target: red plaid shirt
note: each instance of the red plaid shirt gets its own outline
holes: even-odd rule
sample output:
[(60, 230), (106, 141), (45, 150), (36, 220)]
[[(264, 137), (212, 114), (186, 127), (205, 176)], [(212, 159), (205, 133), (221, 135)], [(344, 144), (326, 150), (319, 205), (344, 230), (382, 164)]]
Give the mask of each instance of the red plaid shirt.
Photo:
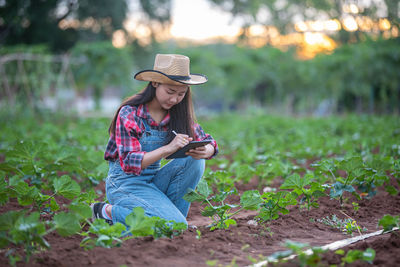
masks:
[[(143, 120), (147, 120), (150, 127), (155, 127), (165, 131), (169, 130), (168, 124), (169, 124), (170, 117), (169, 112), (159, 124), (152, 119), (148, 111), (147, 105), (143, 104), (134, 107), (127, 105), (121, 108), (116, 121), (115, 135), (112, 134), (109, 139), (104, 156), (104, 160), (110, 160), (114, 161), (119, 158), (121, 166), (125, 173), (132, 173), (138, 175), (142, 172), (141, 163), (145, 152), (141, 150), (141, 145), (139, 141), (145, 129)], [(212, 140), (211, 144), (214, 146), (215, 150), (213, 157), (218, 153), (218, 146), (215, 140), (210, 135), (205, 133), (199, 124), (195, 123), (194, 126), (194, 139), (197, 141), (208, 139)]]

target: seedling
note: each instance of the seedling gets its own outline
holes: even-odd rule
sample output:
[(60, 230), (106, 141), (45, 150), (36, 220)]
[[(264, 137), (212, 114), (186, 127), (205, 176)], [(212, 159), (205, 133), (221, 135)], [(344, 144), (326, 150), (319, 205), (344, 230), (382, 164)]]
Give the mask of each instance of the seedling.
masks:
[(196, 234), (196, 239), (199, 240), (201, 239), (201, 231), (197, 229), (196, 232), (197, 236)]
[(287, 257), (293, 254), (297, 256), (297, 259), (301, 267), (309, 266), (313, 267), (314, 266), (319, 266), (322, 259), (322, 256), (325, 250), (319, 247), (310, 247), (308, 243), (302, 243), (288, 240), (283, 244), (289, 250), (273, 253), (267, 260), (274, 262), (283, 263), (287, 261)]
[(27, 263), (33, 254), (38, 252), (42, 249), (46, 249), (50, 248), (50, 244), (45, 240), (44, 236), (53, 230), (46, 230), (45, 224), (39, 220), (39, 213), (37, 212), (32, 213), (28, 216), (26, 216), (24, 211), (11, 211), (0, 215), (0, 247), (4, 248), (11, 244), (22, 247), (25, 253), (24, 258), (15, 250), (10, 250), (7, 255), (9, 259), (10, 264), (15, 266), (15, 263), (21, 259), (24, 259)]
[(331, 227), (334, 228), (341, 230), (344, 234), (348, 234), (353, 235), (354, 230), (355, 231), (367, 231), (367, 229), (365, 228), (361, 228), (361, 227), (357, 225), (356, 221), (349, 218), (345, 219), (342, 219), (338, 218), (334, 213), (330, 219), (329, 216), (327, 216), (321, 219), (317, 219), (318, 222), (322, 223)]
[(358, 203), (356, 202), (352, 202), (353, 209), (354, 213), (358, 213), (357, 212), (359, 209), (360, 208)]
[(278, 218), (280, 214), (288, 214), (289, 210), (285, 207), (292, 205), (296, 205), (297, 203), (296, 197), (297, 195), (287, 191), (280, 191), (276, 192), (267, 192), (262, 195), (263, 203), (260, 210), (258, 215), (256, 217), (264, 221), (274, 220)]
[[(83, 232), (82, 234), (85, 238), (81, 241), (80, 246), (84, 247), (86, 250), (94, 248), (96, 246), (107, 248), (112, 248), (110, 247), (118, 246), (122, 243), (121, 236), (126, 227), (120, 223), (113, 224), (112, 226), (108, 225), (104, 220), (100, 219), (96, 219), (91, 225), (88, 232)], [(97, 236), (96, 238), (91, 237), (90, 234), (93, 234)]]
[[(156, 239), (163, 237), (171, 238), (183, 232), (188, 227), (183, 223), (178, 223), (157, 217), (149, 217), (144, 214), (144, 209), (140, 207), (136, 207), (126, 218), (125, 222), (128, 227), (118, 222), (110, 226), (103, 219), (97, 219), (92, 223), (87, 221), (90, 226), (89, 231), (81, 233), (81, 235), (85, 236), (80, 245), (86, 249), (91, 249), (97, 246), (108, 248), (120, 246), (123, 241), (124, 240), (136, 237), (148, 236), (152, 236)], [(90, 234), (96, 235), (98, 237), (93, 238)]]
[[(263, 201), (258, 191), (254, 190), (244, 192), (240, 199), (240, 204), (228, 204), (224, 202), (227, 196), (236, 192), (235, 188), (226, 187), (224, 191), (220, 191), (213, 194), (206, 181), (202, 179), (197, 186), (196, 190), (189, 189), (187, 194), (183, 197), (186, 201), (193, 202), (197, 201), (206, 204), (206, 206), (202, 212), (202, 215), (209, 217), (214, 221), (210, 226), (211, 230), (218, 229), (228, 229), (232, 225), (236, 225), (236, 221), (232, 217), (243, 210), (257, 210)], [(231, 209), (236, 209), (235, 211), (231, 212)]]
[[(357, 250), (348, 250), (346, 254), (341, 260), (342, 261), (341, 266), (346, 266), (344, 265), (349, 264), (353, 263), (358, 260), (365, 261), (369, 263), (370, 264), (372, 264), (375, 257), (375, 250), (371, 248), (367, 248), (365, 251)], [(335, 253), (339, 255), (344, 255), (345, 252), (343, 250), (339, 249)]]
[(384, 231), (385, 232), (389, 231), (396, 227), (400, 228), (400, 222), (399, 218), (400, 216), (398, 216), (384, 215), (379, 221), (378, 226), (382, 226)]
[(347, 172), (347, 177), (345, 178), (340, 177), (336, 177), (336, 182), (331, 185), (330, 197), (334, 199), (339, 198), (340, 204), (343, 205), (343, 196), (344, 192), (349, 192), (358, 197), (353, 186), (355, 180), (358, 176), (362, 174), (363, 162), (361, 157), (351, 157), (353, 158), (346, 159), (338, 162), (338, 169), (341, 169)]
[(306, 174), (302, 179), (299, 174), (295, 173), (287, 178), (282, 185), (280, 189), (293, 189), (292, 193), (294, 193), (298, 196), (303, 196), (300, 201), (300, 204), (304, 203), (304, 205), (309, 211), (313, 207), (318, 208), (317, 198), (325, 195), (324, 192), (325, 189), (320, 183), (312, 181), (313, 179), (312, 174)]

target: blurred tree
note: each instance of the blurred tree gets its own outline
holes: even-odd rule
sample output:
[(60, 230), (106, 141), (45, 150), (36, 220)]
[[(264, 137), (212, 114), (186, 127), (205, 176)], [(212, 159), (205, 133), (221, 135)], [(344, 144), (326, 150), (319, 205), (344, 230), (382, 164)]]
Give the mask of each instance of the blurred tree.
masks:
[[(29, 44), (46, 43), (53, 47), (58, 47), (61, 49), (71, 46), (77, 39), (77, 32), (72, 29), (64, 31), (58, 28), (58, 23), (63, 19), (71, 14), (77, 5), (74, 1), (49, 1), (33, 0), (29, 1), (23, 0), (7, 0), (0, 3), (0, 43), (7, 45), (22, 44)], [(58, 2), (66, 2), (64, 12), (57, 12), (57, 7), (61, 4)]]
[[(208, 0), (224, 10), (231, 13), (235, 17), (240, 17), (243, 21), (244, 29), (255, 23), (266, 25), (273, 25), (283, 34), (294, 31), (294, 25), (295, 21), (319, 20), (334, 19), (340, 20), (347, 16), (357, 17), (358, 16), (365, 16), (373, 19), (377, 19), (383, 17), (387, 18), (390, 23), (399, 27), (400, 15), (399, 8), (400, 0), (380, 0), (372, 1), (350, 0), (257, 0), (253, 1), (233, 0)], [(338, 39), (343, 43), (347, 43), (353, 37), (359, 39), (361, 33), (359, 31), (351, 32), (346, 32), (342, 27), (338, 35)], [(354, 8), (349, 10), (350, 5)]]
[[(129, 0), (115, 0), (113, 1), (101, 0), (4, 0), (0, 2), (0, 44), (6, 45), (25, 44), (47, 44), (53, 51), (62, 50), (66, 50), (73, 46), (78, 40), (89, 41), (110, 40), (114, 32), (119, 29), (124, 30), (123, 23), (127, 17)], [(151, 20), (163, 23), (170, 21), (171, 5), (171, 0), (136, 0), (141, 8), (140, 12), (144, 12)]]

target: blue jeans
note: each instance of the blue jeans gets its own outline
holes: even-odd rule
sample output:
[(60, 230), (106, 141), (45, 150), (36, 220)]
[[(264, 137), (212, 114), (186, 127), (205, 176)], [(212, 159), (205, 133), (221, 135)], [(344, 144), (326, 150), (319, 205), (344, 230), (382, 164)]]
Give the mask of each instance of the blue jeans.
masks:
[(186, 218), (191, 204), (181, 198), (187, 193), (188, 188), (196, 189), (195, 188), (204, 172), (205, 164), (205, 159), (197, 160), (190, 157), (185, 157), (172, 160), (161, 168), (157, 168), (151, 171), (152, 165), (139, 175), (127, 174), (123, 172), (118, 160), (114, 162), (109, 162), (109, 173), (106, 182), (106, 193), (108, 200), (112, 206), (112, 219), (114, 223), (119, 222), (125, 224), (125, 217), (136, 207), (143, 207), (147, 216), (154, 216), (187, 224)]

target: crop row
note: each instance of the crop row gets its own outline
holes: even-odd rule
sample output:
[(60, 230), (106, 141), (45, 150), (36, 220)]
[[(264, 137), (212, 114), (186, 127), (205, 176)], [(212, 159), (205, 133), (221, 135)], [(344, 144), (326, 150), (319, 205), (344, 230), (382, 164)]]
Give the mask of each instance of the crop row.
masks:
[[(371, 198), (376, 194), (377, 188), (383, 186), (392, 196), (399, 193), (392, 183), (392, 179), (400, 181), (400, 121), (393, 117), (356, 117), (319, 119), (307, 118), (276, 118), (254, 114), (250, 117), (240, 116), (223, 116), (205, 121), (203, 125), (219, 143), (221, 155), (208, 162), (205, 176), (195, 190), (189, 192), (184, 198), (191, 202), (198, 201), (203, 205), (202, 215), (212, 218), (211, 230), (219, 228), (225, 229), (236, 224), (234, 216), (244, 210), (257, 210), (256, 220), (260, 223), (275, 219), (289, 212), (290, 205), (308, 209), (318, 208), (318, 197), (326, 196), (343, 203), (348, 195)], [(11, 201), (16, 200), (20, 208), (2, 213), (0, 217), (0, 247), (8, 247), (7, 254), (12, 264), (22, 259), (28, 260), (31, 255), (41, 249), (50, 247), (44, 236), (55, 231), (62, 236), (78, 234), (82, 235), (81, 245), (87, 249), (97, 246), (109, 247), (121, 244), (122, 240), (139, 236), (172, 237), (185, 229), (185, 225), (168, 222), (157, 217), (147, 218), (141, 208), (136, 209), (127, 217), (126, 226), (118, 223), (111, 226), (100, 220), (90, 221), (91, 211), (88, 205), (102, 197), (104, 192), (98, 192), (94, 189), (107, 175), (107, 164), (103, 159), (103, 153), (107, 139), (107, 120), (57, 117), (45, 119), (40, 123), (30, 118), (13, 118), (14, 124), (2, 123), (0, 134), (0, 192), (0, 204), (6, 207)], [(235, 185), (248, 183), (251, 179), (258, 179), (259, 188), (243, 192), (238, 203), (229, 203), (230, 196), (239, 193)], [(281, 186), (260, 194), (261, 189), (277, 180), (281, 181)], [(390, 225), (398, 226), (398, 217), (391, 217), (395, 221)], [(19, 253), (18, 247), (23, 247), (23, 253)]]

